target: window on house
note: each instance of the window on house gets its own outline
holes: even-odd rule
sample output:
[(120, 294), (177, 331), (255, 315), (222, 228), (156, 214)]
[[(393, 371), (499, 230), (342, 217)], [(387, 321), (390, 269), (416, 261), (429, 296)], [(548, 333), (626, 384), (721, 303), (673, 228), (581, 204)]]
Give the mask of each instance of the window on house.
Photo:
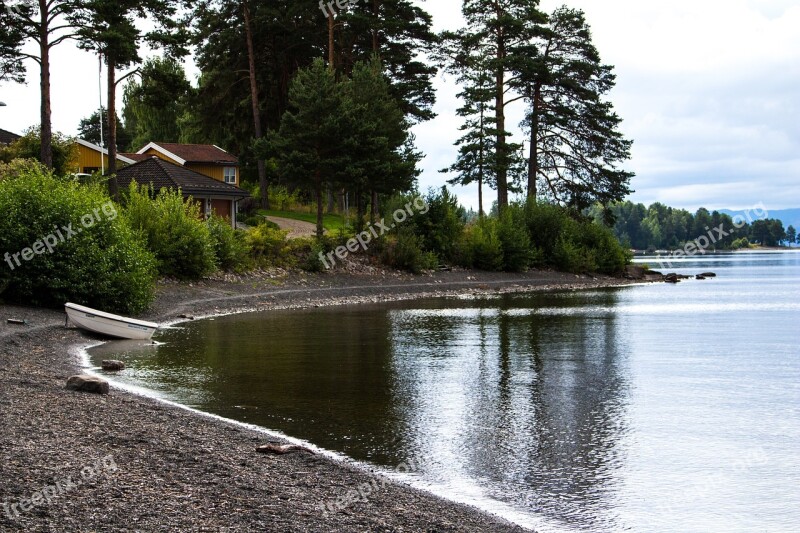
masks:
[(236, 167), (224, 167), (224, 179), (225, 183), (236, 184)]

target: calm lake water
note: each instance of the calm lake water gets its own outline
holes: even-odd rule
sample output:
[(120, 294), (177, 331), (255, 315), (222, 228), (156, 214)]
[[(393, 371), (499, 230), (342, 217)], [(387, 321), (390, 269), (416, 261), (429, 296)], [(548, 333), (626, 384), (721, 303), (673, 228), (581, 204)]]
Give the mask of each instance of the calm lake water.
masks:
[(92, 355), (95, 364), (112, 353), (125, 359), (130, 367), (116, 379), (205, 411), (280, 431), (365, 462), (388, 467), (413, 462), (416, 482), (460, 501), (470, 501), (542, 531), (776, 532), (800, 529), (800, 253), (744, 253), (685, 260), (667, 270), (683, 273), (717, 272), (717, 279), (583, 292), (447, 299), (250, 314), (189, 323), (159, 333), (160, 347), (129, 351), (113, 342)]

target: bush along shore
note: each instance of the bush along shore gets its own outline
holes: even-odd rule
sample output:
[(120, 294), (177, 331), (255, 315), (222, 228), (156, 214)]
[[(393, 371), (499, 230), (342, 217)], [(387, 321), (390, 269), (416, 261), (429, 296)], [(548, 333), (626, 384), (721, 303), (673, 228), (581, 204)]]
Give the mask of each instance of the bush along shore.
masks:
[(0, 287), (7, 302), (57, 307), (68, 301), (123, 314), (141, 313), (153, 302), (156, 279), (166, 277), (195, 281), (219, 272), (239, 274), (267, 268), (293, 268), (313, 272), (340, 268), (348, 255), (358, 256), (362, 263), (417, 273), (456, 267), (495, 272), (524, 272), (535, 267), (574, 273), (621, 274), (631, 257), (609, 228), (580, 213), (561, 206), (533, 201), (508, 205), (501, 213), (482, 216), (470, 215), (445, 188), (424, 194), (398, 194), (387, 198), (378, 211), (381, 215), (355, 220), (333, 232), (313, 238), (287, 239), (287, 233), (264, 219), (255, 218), (256, 227), (235, 231), (227, 221), (214, 217), (202, 221), (197, 203), (185, 200), (181, 192), (132, 185), (113, 201), (101, 182), (84, 184), (58, 175), (32, 160), (16, 160), (0, 167), (0, 209), (5, 215), (0, 221), (0, 249), (5, 263), (0, 271)]
[[(99, 342), (75, 329), (65, 329), (62, 311), (1, 305), (0, 312), (0, 402), (3, 408), (0, 447), (3, 451), (0, 524), (1, 531), (434, 531), (518, 531), (522, 528), (478, 511), (385, 479), (376, 472), (331, 459), (322, 453), (261, 454), (255, 449), (275, 441), (278, 447), (287, 443), (258, 431), (207, 417), (112, 387), (106, 396), (65, 390), (68, 377), (88, 370), (79, 367), (78, 348)], [(202, 316), (250, 310), (316, 306), (434, 296), (597, 287), (620, 284), (620, 279), (545, 272), (514, 274), (455, 271), (418, 276), (387, 270), (347, 274), (274, 272), (192, 283), (163, 281), (157, 288), (158, 296), (145, 318), (162, 322), (180, 320), (179, 316)]]

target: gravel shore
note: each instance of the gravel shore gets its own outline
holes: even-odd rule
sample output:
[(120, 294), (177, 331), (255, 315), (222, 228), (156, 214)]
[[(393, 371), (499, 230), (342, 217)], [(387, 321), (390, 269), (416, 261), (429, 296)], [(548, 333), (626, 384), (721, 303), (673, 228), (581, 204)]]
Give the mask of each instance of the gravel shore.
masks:
[[(270, 440), (265, 434), (114, 388), (107, 397), (65, 391), (66, 378), (81, 371), (77, 349), (98, 340), (78, 330), (64, 328), (65, 315), (60, 311), (0, 305), (0, 506), (0, 531), (519, 531), (523, 529), (491, 515), (379, 477), (375, 474), (318, 454), (263, 455), (254, 449)], [(243, 311), (381, 301), (465, 293), (488, 293), (599, 287), (629, 283), (622, 280), (533, 271), (525, 274), (499, 274), (458, 271), (416, 276), (387, 271), (372, 271), (365, 273), (311, 274), (275, 272), (239, 277), (233, 276), (196, 283), (161, 282), (157, 301), (143, 318), (163, 322), (179, 321), (181, 313), (198, 317)], [(352, 496), (369, 485), (371, 494), (338, 510), (326, 511), (321, 504)], [(27, 325), (7, 324), (8, 318), (27, 320)]]

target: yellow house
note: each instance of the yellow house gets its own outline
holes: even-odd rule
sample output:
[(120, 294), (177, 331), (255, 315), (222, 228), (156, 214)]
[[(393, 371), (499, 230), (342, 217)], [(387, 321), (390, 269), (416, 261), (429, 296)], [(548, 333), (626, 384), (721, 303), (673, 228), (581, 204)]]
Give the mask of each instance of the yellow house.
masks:
[[(97, 145), (81, 139), (76, 139), (76, 143), (78, 148), (78, 158), (76, 166), (76, 173), (90, 174), (101, 171), (108, 168), (108, 150)], [(121, 154), (116, 155), (118, 168), (135, 163), (134, 160)]]
[(186, 168), (224, 183), (235, 186), (239, 186), (239, 169), (238, 158), (219, 147), (214, 145), (151, 142), (135, 154), (128, 156), (137, 158), (154, 156), (169, 162)]

